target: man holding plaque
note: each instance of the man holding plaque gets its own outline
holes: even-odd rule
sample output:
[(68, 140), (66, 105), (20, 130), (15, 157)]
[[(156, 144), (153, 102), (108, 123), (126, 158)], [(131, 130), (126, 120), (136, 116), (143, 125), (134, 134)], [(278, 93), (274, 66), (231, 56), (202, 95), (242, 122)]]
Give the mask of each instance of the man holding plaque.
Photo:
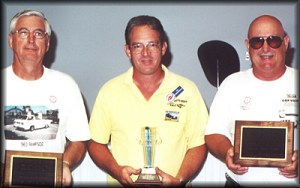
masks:
[[(80, 162), (83, 158), (86, 152), (86, 141), (90, 139), (87, 117), (81, 93), (77, 84), (69, 75), (58, 71), (49, 69), (43, 64), (45, 55), (50, 48), (51, 28), (49, 23), (42, 12), (34, 10), (25, 10), (16, 14), (10, 21), (9, 45), (13, 52), (13, 63), (2, 71), (4, 89), (4, 97), (2, 115), (2, 139), (1, 143), (2, 163), (4, 163), (4, 156), (7, 151), (16, 151), (20, 157), (24, 156), (23, 159), (32, 159), (28, 169), (23, 169), (25, 173), (21, 176), (28, 178), (22, 179), (13, 175), (13, 177), (18, 179), (17, 187), (23, 187), (22, 180), (26, 181), (26, 185), (33, 186), (40, 179), (38, 175), (42, 175), (48, 168), (45, 166), (35, 166), (38, 162), (50, 158), (44, 157), (40, 157), (40, 153), (45, 153), (45, 157), (52, 153), (59, 154), (62, 158), (54, 169), (62, 169), (62, 176), (53, 180), (60, 182), (64, 186), (68, 186), (72, 184), (71, 172)], [(50, 185), (37, 185), (40, 186), (52, 186), (53, 181)], [(16, 184), (12, 178), (11, 185)], [(27, 183), (29, 177), (33, 180)], [(28, 174), (36, 174), (32, 177)], [(5, 174), (10, 174), (10, 172), (5, 172)], [(6, 167), (10, 164), (5, 163)], [(11, 169), (10, 165), (7, 169)], [(49, 174), (52, 178), (53, 174)], [(44, 183), (42, 179), (40, 183)], [(47, 176), (41, 178), (47, 178)], [(53, 184), (59, 186), (59, 184)]]
[[(281, 23), (276, 17), (268, 15), (262, 15), (253, 20), (248, 29), (248, 35), (245, 43), (253, 66), (248, 70), (232, 74), (223, 81), (215, 97), (210, 110), (210, 115), (206, 129), (206, 134), (205, 138), (209, 151), (220, 160), (225, 163), (228, 169), (226, 175), (226, 186), (237, 186), (237, 184), (244, 186), (270, 186), (274, 185), (293, 186), (297, 186), (298, 166), (298, 99), (297, 87), (298, 70), (286, 65), (286, 58), (289, 42), (289, 37), (285, 31)], [(294, 129), (294, 133), (291, 137), (294, 141), (294, 150), (290, 151), (291, 161), (284, 166), (253, 166), (243, 165), (234, 162), (234, 149), (235, 133), (235, 121), (258, 121), (262, 125), (269, 121), (272, 122), (291, 122), (294, 124), (289, 128)], [(275, 133), (266, 140), (266, 141), (275, 143), (278, 139)], [(249, 136), (248, 145), (259, 140), (251, 140), (251, 136)], [(280, 145), (275, 145), (272, 149), (277, 150)], [(276, 158), (269, 157), (270, 162)], [(260, 129), (261, 132), (267, 129)], [(264, 153), (264, 155), (269, 155), (269, 153)], [(252, 135), (253, 138), (258, 135)], [(254, 155), (260, 155), (258, 152)]]
[(194, 178), (200, 170), (205, 160), (207, 152), (204, 140), (204, 131), (208, 116), (207, 108), (197, 87), (193, 82), (168, 70), (162, 63), (168, 47), (166, 34), (159, 20), (153, 16), (143, 15), (131, 18), (125, 30), (125, 37), (126, 43), (124, 47), (125, 52), (132, 64), (132, 68), (106, 83), (100, 90), (95, 102), (91, 116), (90, 123), (91, 140), (88, 147), (90, 155), (97, 166), (109, 174), (108, 180), (109, 185), (138, 186), (183, 186)]

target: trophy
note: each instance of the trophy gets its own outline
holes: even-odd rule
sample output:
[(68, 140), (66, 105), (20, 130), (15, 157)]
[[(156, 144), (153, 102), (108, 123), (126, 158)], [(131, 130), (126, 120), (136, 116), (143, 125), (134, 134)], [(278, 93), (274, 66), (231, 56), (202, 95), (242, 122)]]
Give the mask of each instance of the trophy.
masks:
[(145, 187), (158, 186), (162, 185), (162, 182), (161, 182), (159, 177), (156, 173), (154, 166), (155, 146), (160, 143), (160, 140), (156, 132), (156, 128), (144, 127), (141, 130), (141, 136), (140, 143), (143, 147), (144, 165), (142, 169), (142, 171), (135, 182), (136, 185), (145, 186)]

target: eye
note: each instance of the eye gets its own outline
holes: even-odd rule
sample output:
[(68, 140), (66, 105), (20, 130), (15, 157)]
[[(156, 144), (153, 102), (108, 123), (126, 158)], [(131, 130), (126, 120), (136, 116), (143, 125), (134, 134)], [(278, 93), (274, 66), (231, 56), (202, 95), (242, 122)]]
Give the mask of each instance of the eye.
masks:
[(151, 48), (157, 48), (159, 44), (157, 43), (151, 42), (147, 45)]
[(142, 48), (142, 44), (138, 43), (136, 43), (131, 46), (135, 49), (139, 49)]
[(29, 31), (25, 29), (20, 29), (22, 30), (18, 30), (19, 35), (26, 36), (29, 34)]
[(44, 35), (45, 34), (41, 31), (35, 31), (34, 34), (34, 36), (40, 37)]

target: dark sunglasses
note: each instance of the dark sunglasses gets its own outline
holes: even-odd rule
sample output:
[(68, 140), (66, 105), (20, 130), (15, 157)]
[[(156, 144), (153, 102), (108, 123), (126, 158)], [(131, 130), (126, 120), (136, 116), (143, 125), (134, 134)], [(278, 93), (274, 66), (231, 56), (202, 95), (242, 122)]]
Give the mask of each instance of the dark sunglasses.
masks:
[(254, 49), (258, 49), (262, 47), (265, 41), (266, 41), (268, 45), (272, 48), (276, 49), (280, 47), (282, 43), (283, 39), (281, 37), (277, 36), (270, 36), (266, 38), (262, 37), (254, 37), (249, 40), (249, 42), (250, 46)]

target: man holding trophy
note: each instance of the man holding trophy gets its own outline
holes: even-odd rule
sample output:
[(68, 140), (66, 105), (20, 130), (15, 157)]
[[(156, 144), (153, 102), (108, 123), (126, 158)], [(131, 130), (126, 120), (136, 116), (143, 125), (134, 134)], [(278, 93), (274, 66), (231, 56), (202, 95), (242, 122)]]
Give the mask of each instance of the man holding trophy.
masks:
[(88, 146), (89, 153), (95, 164), (108, 174), (108, 185), (139, 186), (183, 186), (193, 179), (199, 172), (204, 163), (207, 153), (204, 138), (204, 131), (208, 116), (207, 108), (197, 87), (193, 82), (168, 70), (162, 63), (163, 57), (167, 52), (167, 36), (160, 21), (155, 17), (143, 15), (131, 18), (125, 30), (125, 37), (126, 43), (124, 47), (125, 52), (132, 64), (132, 68), (106, 83), (100, 90), (94, 105), (90, 120), (91, 141)]

